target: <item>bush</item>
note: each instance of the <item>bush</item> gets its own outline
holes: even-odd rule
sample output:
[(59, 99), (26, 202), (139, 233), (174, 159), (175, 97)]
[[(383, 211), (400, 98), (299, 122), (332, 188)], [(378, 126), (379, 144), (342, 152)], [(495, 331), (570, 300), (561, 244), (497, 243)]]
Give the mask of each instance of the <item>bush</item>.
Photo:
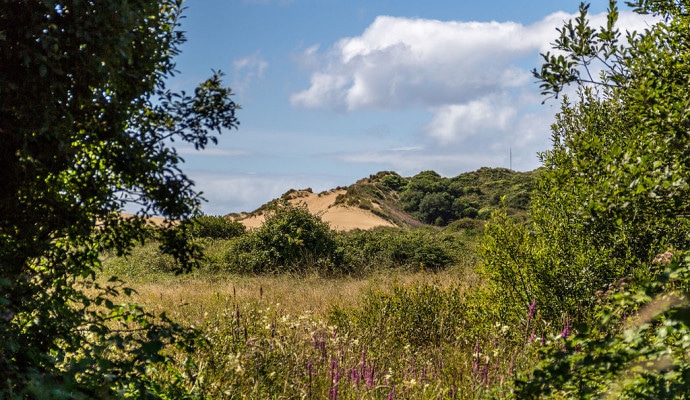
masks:
[(154, 240), (143, 245), (133, 248), (130, 254), (120, 257), (116, 257), (112, 251), (106, 254), (102, 261), (103, 268), (108, 274), (135, 280), (140, 280), (150, 276), (162, 273), (174, 273), (179, 267), (178, 263), (173, 256), (163, 253), (160, 249), (160, 244)]
[(445, 228), (446, 231), (455, 232), (466, 230), (483, 230), (486, 222), (479, 220), (469, 217), (471, 218), (462, 218), (451, 223)]
[(338, 234), (340, 251), (343, 257), (343, 267), (350, 271), (362, 273), (372, 270), (391, 268), (405, 268), (411, 270), (438, 270), (446, 268), (456, 263), (466, 248), (464, 240), (455, 234), (443, 233), (433, 229), (420, 229), (409, 231), (399, 229), (383, 228), (370, 231), (356, 231)]
[(386, 187), (392, 190), (400, 192), (400, 191), (404, 190), (407, 185), (407, 179), (406, 179), (395, 173), (392, 173), (388, 175), (384, 175), (381, 179), (381, 183)]
[(202, 215), (194, 218), (188, 221), (189, 224), (188, 231), (193, 237), (198, 238), (229, 239), (240, 236), (246, 233), (246, 227), (237, 221), (232, 221), (225, 217), (221, 216), (212, 216)]
[(225, 270), (242, 273), (287, 272), (298, 272), (316, 271), (326, 274), (341, 273), (337, 268), (339, 260), (334, 231), (321, 218), (310, 213), (306, 206), (296, 206), (286, 202), (274, 204), (266, 213), (266, 221), (256, 230), (235, 239), (225, 252)]
[(516, 394), (520, 398), (541, 398), (557, 394), (563, 398), (685, 398), (690, 390), (690, 366), (687, 361), (687, 349), (690, 345), (690, 304), (686, 296), (690, 283), (690, 272), (687, 253), (667, 251), (655, 257), (656, 268), (661, 270), (654, 279), (641, 282), (627, 281), (611, 285), (606, 293), (599, 295), (601, 304), (596, 313), (596, 322), (587, 326), (581, 325), (550, 339), (547, 346), (540, 350), (540, 362), (531, 372), (518, 381)]

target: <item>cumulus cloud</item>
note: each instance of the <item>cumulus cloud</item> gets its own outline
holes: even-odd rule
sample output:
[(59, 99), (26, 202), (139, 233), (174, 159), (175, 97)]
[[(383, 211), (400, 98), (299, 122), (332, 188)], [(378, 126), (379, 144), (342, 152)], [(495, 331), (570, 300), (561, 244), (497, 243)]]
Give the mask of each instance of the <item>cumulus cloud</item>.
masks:
[[(434, 114), (422, 133), (442, 144), (462, 143), (477, 135), (487, 136), (487, 132), (508, 134), (514, 131), (515, 127), (524, 126), (525, 108), (540, 102), (523, 94), (539, 92), (529, 71), (540, 62), (538, 54), (549, 50), (556, 33), (555, 29), (574, 16), (559, 11), (529, 26), (513, 22), (466, 22), (380, 16), (359, 36), (340, 39), (328, 50), (320, 52), (318, 47), (310, 47), (304, 54), (311, 60), (320, 55), (322, 61), (312, 72), (309, 87), (291, 96), (292, 106), (308, 108), (327, 108), (340, 111), (425, 109)], [(621, 13), (621, 24), (629, 29), (643, 30), (647, 25), (642, 17), (629, 13)], [(590, 17), (594, 26), (605, 25), (605, 14)]]
[[(471, 101), (475, 96), (523, 85), (530, 80), (528, 71), (517, 67), (514, 62), (526, 56), (533, 56), (545, 40), (533, 31), (538, 29), (511, 22), (466, 22), (414, 19), (380, 16), (371, 24), (361, 36), (343, 39), (336, 43), (327, 54), (327, 64), (313, 73), (309, 88), (292, 96), (293, 105), (307, 107), (328, 107), (347, 110), (370, 108), (386, 109), (425, 106), (438, 106)], [(314, 56), (314, 48), (309, 48), (309, 56)]]
[(517, 107), (493, 96), (487, 96), (465, 103), (444, 105), (436, 109), (433, 117), (426, 129), (429, 136), (438, 139), (442, 144), (461, 140), (467, 137), (491, 130), (504, 131), (511, 126), (517, 114)]

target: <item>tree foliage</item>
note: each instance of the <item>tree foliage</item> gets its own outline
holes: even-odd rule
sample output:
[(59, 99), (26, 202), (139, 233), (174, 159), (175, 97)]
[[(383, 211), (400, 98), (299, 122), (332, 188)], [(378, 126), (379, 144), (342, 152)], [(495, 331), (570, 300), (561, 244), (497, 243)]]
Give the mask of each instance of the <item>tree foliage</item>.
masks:
[[(643, 32), (628, 32), (624, 40), (617, 26), (618, 12), (615, 0), (610, 2), (606, 27), (593, 28), (588, 21), (588, 5), (581, 4), (579, 17), (566, 22), (553, 46), (558, 55), (545, 54), (543, 67), (533, 72), (541, 81), (544, 94), (556, 97), (569, 84), (577, 84), (574, 100), (565, 95), (553, 129), (553, 148), (540, 155), (545, 167), (533, 197), (532, 210), (533, 223), (518, 240), (501, 234), (509, 227), (500, 218), (487, 228), (486, 250), (499, 259), (487, 262), (488, 274), (522, 297), (522, 307), (532, 296), (547, 312), (548, 323), (555, 324), (562, 318), (571, 318), (580, 324), (575, 337), (552, 342), (541, 366), (523, 383), (520, 396), (591, 397), (674, 397), (687, 394), (688, 378), (684, 339), (688, 331), (686, 262), (677, 257), (666, 272), (659, 274), (658, 256), (670, 249), (689, 249), (688, 201), (690, 154), (687, 150), (688, 130), (690, 23), (685, 2), (659, 0), (627, 2), (637, 12), (654, 16), (656, 22)], [(644, 303), (656, 307), (649, 319), (631, 329), (624, 324), (625, 316), (633, 316)], [(677, 299), (669, 303), (656, 302), (661, 297)], [(530, 286), (521, 285), (524, 276), (529, 276)], [(621, 292), (610, 300), (611, 288)]]
[(482, 218), (487, 219), (492, 210), (496, 209), (499, 204), (501, 196), (506, 196), (505, 205), (510, 209), (511, 213), (523, 212), (529, 208), (530, 197), (535, 177), (540, 172), (516, 172), (501, 168), (482, 168), (476, 171), (464, 173), (452, 178), (445, 178), (433, 171), (424, 171), (410, 178), (408, 183), (400, 193), (400, 204), (403, 210), (410, 213), (424, 223), (444, 226), (462, 218)]
[(242, 238), (237, 252), (231, 257), (239, 259), (229, 263), (243, 265), (251, 272), (257, 273), (266, 272), (304, 272), (315, 266), (319, 272), (328, 273), (337, 260), (335, 235), (328, 224), (321, 220), (320, 216), (311, 214), (305, 205), (292, 205), (288, 201), (274, 203), (271, 209), (267, 210), (264, 223), (257, 230)]
[(184, 228), (188, 230), (190, 235), (195, 238), (228, 239), (241, 236), (246, 233), (246, 227), (239, 222), (230, 220), (226, 217), (221, 216), (199, 215), (185, 222), (189, 225)]
[[(151, 233), (147, 216), (166, 215), (166, 224), (196, 214), (201, 200), (179, 166), (183, 160), (169, 144), (175, 140), (202, 149), (217, 140), (212, 133), (238, 126), (230, 90), (222, 86), (219, 73), (197, 87), (192, 95), (167, 91), (164, 80), (174, 74), (174, 57), (185, 37), (178, 29), (183, 0), (91, 1), (3, 0), (0, 5), (0, 170), (0, 337), (0, 392), (3, 399), (41, 396), (104, 398), (127, 392), (142, 398), (155, 395), (156, 387), (145, 377), (151, 362), (165, 361), (160, 349), (167, 343), (179, 341), (184, 331), (133, 306), (114, 305), (108, 298), (118, 290), (116, 279), (104, 285), (94, 280), (102, 250), (126, 254), (134, 243), (147, 239)], [(164, 251), (177, 256), (182, 267), (190, 266), (197, 251), (180, 230), (157, 230)], [(126, 205), (138, 205), (139, 211), (133, 218), (124, 218), (121, 212)], [(124, 324), (119, 330), (111, 329), (117, 320)]]

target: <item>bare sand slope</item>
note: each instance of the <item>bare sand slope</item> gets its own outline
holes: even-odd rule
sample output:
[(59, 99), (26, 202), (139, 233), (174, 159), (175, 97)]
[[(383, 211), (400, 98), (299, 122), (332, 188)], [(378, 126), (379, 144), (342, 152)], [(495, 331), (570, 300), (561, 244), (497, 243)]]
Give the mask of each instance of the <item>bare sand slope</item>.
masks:
[[(332, 229), (336, 230), (345, 231), (356, 229), (369, 229), (382, 226), (388, 226), (393, 227), (395, 225), (374, 214), (370, 211), (357, 208), (340, 205), (334, 205), (337, 195), (346, 193), (346, 189), (339, 189), (319, 194), (303, 191), (298, 191), (291, 195), (290, 203), (295, 204), (306, 204), (310, 212), (316, 215), (320, 215), (323, 221), (329, 223)], [(239, 220), (243, 224), (248, 228), (257, 228), (263, 223), (265, 219), (263, 215), (258, 215)]]
[[(162, 226), (164, 225), (165, 218), (155, 216), (157, 217), (150, 217), (147, 219), (155, 224), (155, 225)], [(121, 213), (121, 215), (125, 218), (130, 218), (134, 216), (134, 214), (128, 213)]]

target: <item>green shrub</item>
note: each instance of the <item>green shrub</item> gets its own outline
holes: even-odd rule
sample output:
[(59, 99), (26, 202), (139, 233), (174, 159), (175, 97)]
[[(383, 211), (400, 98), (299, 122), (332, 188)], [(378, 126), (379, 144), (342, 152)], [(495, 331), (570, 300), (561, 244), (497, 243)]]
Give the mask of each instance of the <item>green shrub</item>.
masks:
[(303, 272), (314, 271), (325, 274), (335, 274), (343, 272), (338, 269), (340, 261), (335, 238), (335, 234), (321, 218), (310, 213), (306, 206), (295, 206), (283, 201), (276, 204), (266, 212), (266, 221), (256, 230), (234, 239), (227, 247), (223, 260), (225, 270), (240, 273), (289, 272)]
[(464, 238), (451, 233), (445, 233), (432, 229), (419, 229), (410, 231), (394, 228), (383, 228), (369, 231), (356, 231), (338, 234), (338, 244), (342, 258), (343, 268), (353, 272), (364, 273), (373, 270), (396, 268), (404, 268), (410, 270), (438, 270), (450, 267), (455, 264), (466, 250), (466, 244)]
[(458, 232), (464, 230), (474, 230), (479, 231), (483, 230), (486, 222), (472, 218), (461, 218), (461, 219), (454, 221), (448, 225), (446, 227), (444, 230), (452, 232)]
[(407, 180), (396, 173), (392, 172), (390, 174), (382, 176), (380, 180), (383, 185), (388, 188), (392, 190), (400, 192), (400, 191), (404, 190), (407, 185)]
[(642, 282), (620, 281), (609, 287), (607, 293), (599, 294), (600, 306), (597, 311), (595, 323), (564, 328), (558, 336), (551, 337), (548, 343), (540, 352), (540, 363), (528, 374), (522, 376), (517, 385), (517, 395), (521, 398), (540, 398), (557, 396), (563, 398), (685, 398), (690, 390), (690, 366), (687, 360), (687, 350), (690, 345), (690, 303), (687, 297), (690, 281), (689, 259), (686, 253), (666, 251), (656, 257), (657, 267), (662, 270), (654, 279)]
[(212, 216), (202, 215), (194, 218), (187, 222), (188, 224), (188, 231), (193, 237), (198, 238), (229, 239), (240, 236), (246, 233), (246, 227), (237, 221), (232, 221), (225, 217), (221, 216)]
[(158, 274), (174, 273), (179, 266), (174, 257), (161, 251), (159, 243), (155, 241), (150, 241), (143, 245), (139, 246), (133, 248), (130, 254), (124, 256), (118, 257), (111, 253), (107, 254), (103, 257), (102, 264), (103, 268), (109, 275), (113, 275), (130, 279), (138, 280)]

